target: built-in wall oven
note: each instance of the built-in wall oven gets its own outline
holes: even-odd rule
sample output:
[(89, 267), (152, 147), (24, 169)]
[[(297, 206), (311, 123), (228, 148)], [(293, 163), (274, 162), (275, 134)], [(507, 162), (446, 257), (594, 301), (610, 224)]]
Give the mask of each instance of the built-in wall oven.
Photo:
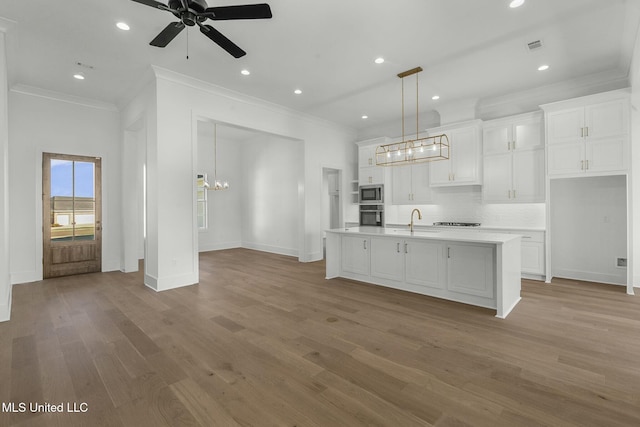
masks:
[(377, 184), (375, 185), (364, 185), (359, 187), (359, 203), (362, 204), (383, 205), (384, 201), (384, 186), (381, 184)]
[(384, 227), (384, 205), (372, 205), (360, 205), (359, 222), (360, 226), (375, 226)]

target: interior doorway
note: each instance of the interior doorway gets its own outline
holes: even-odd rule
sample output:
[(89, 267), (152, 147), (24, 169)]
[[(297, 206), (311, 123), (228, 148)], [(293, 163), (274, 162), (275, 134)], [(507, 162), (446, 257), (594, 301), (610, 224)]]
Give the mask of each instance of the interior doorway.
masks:
[(326, 242), (325, 230), (330, 229), (338, 228), (342, 227), (342, 199), (341, 195), (342, 181), (342, 171), (338, 169), (323, 167), (323, 177), (322, 181), (323, 185), (322, 198), (322, 225), (323, 247), (323, 256), (324, 258)]
[(93, 157), (43, 153), (43, 277), (48, 278), (101, 271), (101, 159)]

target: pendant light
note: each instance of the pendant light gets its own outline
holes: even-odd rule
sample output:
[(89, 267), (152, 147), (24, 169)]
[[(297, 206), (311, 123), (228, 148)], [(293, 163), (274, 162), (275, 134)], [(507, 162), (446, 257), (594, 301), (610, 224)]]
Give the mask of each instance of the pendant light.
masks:
[[(415, 68), (401, 73), (397, 75), (402, 80), (402, 140), (391, 144), (381, 145), (376, 148), (376, 165), (383, 166), (405, 165), (415, 163), (449, 159), (449, 141), (446, 134), (424, 137), (421, 138), (419, 134), (419, 112), (418, 73), (424, 70), (420, 67)], [(404, 78), (416, 74), (416, 131), (415, 138), (411, 139), (405, 139), (404, 96)]]
[(208, 185), (208, 190), (224, 190), (229, 189), (229, 184), (227, 180), (222, 181), (218, 180), (217, 175), (217, 124), (214, 123), (214, 180), (213, 185)]

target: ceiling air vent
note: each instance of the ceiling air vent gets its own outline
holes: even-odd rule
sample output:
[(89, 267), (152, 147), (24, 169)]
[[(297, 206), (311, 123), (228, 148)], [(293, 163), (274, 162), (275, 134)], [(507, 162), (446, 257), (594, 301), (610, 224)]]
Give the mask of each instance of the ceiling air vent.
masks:
[(530, 51), (534, 51), (541, 48), (542, 47), (542, 43), (541, 40), (537, 40), (527, 43), (528, 50)]

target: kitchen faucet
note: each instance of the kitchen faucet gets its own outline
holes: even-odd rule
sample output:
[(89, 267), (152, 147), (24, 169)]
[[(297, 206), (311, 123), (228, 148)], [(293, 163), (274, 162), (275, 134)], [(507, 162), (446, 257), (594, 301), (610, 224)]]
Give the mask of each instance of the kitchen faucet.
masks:
[(418, 219), (421, 220), (422, 218), (422, 216), (420, 210), (416, 208), (414, 208), (411, 213), (411, 220), (409, 226), (410, 228), (410, 232), (414, 233), (413, 232), (414, 216), (415, 211), (416, 212), (418, 213)]

